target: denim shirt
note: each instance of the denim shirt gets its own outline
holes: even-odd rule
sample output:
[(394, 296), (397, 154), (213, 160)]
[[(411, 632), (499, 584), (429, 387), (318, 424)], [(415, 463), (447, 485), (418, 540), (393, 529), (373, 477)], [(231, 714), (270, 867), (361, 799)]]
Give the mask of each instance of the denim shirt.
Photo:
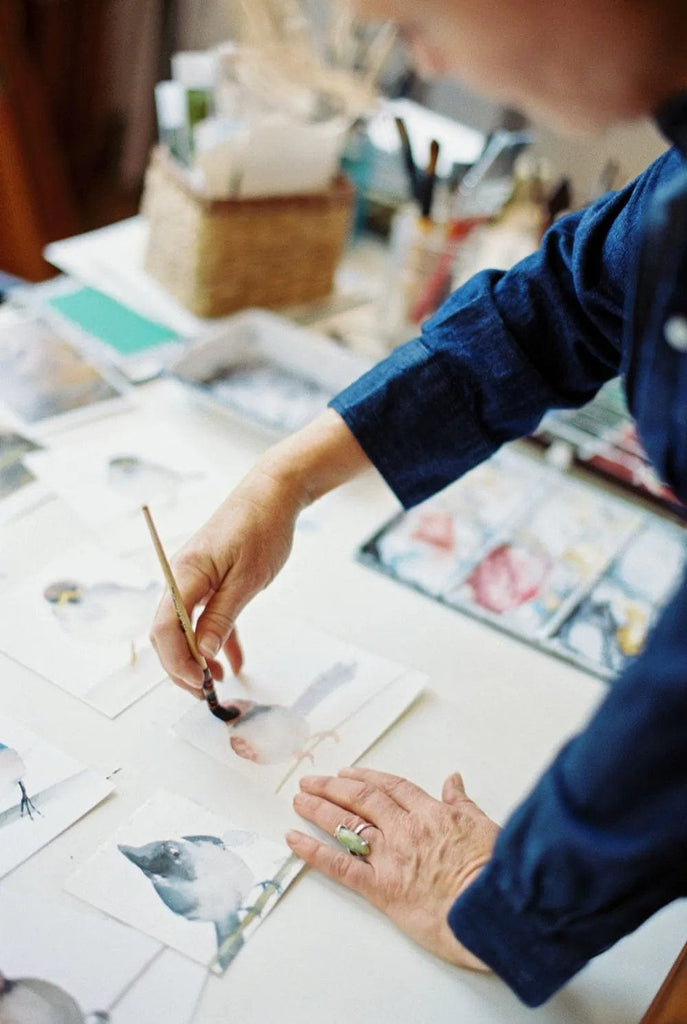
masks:
[[(425, 325), (421, 337), (402, 346), (331, 402), (406, 508), (428, 497), (492, 454), (503, 442), (532, 432), (548, 409), (584, 405), (611, 376), (622, 375), (641, 439), (660, 476), (687, 503), (687, 97), (679, 97), (660, 112), (659, 124), (675, 145), (630, 185), (559, 221), (546, 234), (539, 250), (508, 272), (483, 271), (459, 289)], [(448, 921), (457, 938), (496, 972), (528, 1006), (540, 1005), (593, 957), (631, 931), (662, 906), (687, 893), (687, 578), (664, 610), (643, 651), (620, 676), (585, 728), (567, 743), (502, 829), (490, 862), (451, 908)]]

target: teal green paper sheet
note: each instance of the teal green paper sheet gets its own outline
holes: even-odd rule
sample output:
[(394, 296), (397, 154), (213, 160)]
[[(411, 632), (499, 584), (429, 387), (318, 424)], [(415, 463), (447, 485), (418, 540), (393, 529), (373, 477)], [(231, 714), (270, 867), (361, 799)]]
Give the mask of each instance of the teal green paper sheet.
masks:
[(177, 338), (176, 334), (169, 328), (137, 313), (104, 293), (89, 287), (84, 287), (70, 294), (50, 298), (47, 303), (52, 306), (62, 315), (87, 332), (110, 346), (122, 356), (129, 356), (144, 352)]

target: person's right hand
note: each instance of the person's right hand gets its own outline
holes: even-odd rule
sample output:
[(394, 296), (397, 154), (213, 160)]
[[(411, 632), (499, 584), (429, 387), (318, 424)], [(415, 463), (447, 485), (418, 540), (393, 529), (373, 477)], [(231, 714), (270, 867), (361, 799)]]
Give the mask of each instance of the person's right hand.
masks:
[[(196, 625), (196, 639), (214, 677), (220, 679), (223, 671), (215, 656), (223, 649), (234, 672), (240, 671), (243, 658), (235, 630), (236, 617), (253, 596), (269, 584), (283, 566), (291, 549), (296, 516), (309, 503), (299, 489), (258, 465), (244, 479), (219, 507), (207, 522), (184, 546), (171, 561), (172, 570), (189, 617), (193, 620), (194, 608), (205, 605)], [(192, 656), (176, 615), (168, 589), (161, 601), (154, 620), (150, 638), (163, 666), (174, 682), (202, 699), (202, 670)]]
[[(305, 427), (268, 450), (200, 530), (187, 543), (172, 560), (172, 570), (191, 622), (195, 608), (205, 606), (195, 628), (197, 644), (215, 678), (221, 678), (222, 668), (215, 656), (223, 649), (234, 672), (239, 673), (243, 658), (235, 630), (236, 618), (248, 602), (274, 579), (289, 555), (297, 515), (314, 500), (369, 468), (371, 463), (342, 418), (332, 409), (327, 409)], [(170, 594), (166, 591), (155, 616), (150, 637), (161, 663), (174, 682), (202, 699), (202, 671), (192, 655), (177, 618)]]

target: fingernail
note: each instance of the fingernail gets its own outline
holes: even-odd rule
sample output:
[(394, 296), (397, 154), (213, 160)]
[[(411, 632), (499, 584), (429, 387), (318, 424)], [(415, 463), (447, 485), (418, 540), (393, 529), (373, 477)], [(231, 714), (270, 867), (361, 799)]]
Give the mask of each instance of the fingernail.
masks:
[(288, 845), (291, 846), (297, 845), (302, 837), (300, 833), (294, 830), (290, 830), (285, 834), (285, 839)]
[(199, 651), (206, 657), (214, 657), (219, 651), (221, 644), (221, 639), (213, 634), (207, 634), (199, 641)]

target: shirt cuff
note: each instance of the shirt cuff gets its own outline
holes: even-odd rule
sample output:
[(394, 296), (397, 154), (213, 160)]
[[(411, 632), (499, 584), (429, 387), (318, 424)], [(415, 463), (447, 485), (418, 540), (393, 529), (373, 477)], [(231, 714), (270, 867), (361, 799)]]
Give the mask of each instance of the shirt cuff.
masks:
[(540, 916), (512, 906), (508, 894), (500, 890), (493, 866), (488, 864), (477, 878), (454, 903), (448, 915), (448, 923), (458, 940), (497, 974), (515, 993), (524, 1004), (530, 1007), (540, 1006), (588, 962), (589, 954), (572, 948), (569, 939), (542, 925)]
[(329, 404), (344, 420), (371, 461), (406, 508), (421, 502), (491, 455), (497, 446), (485, 436), (473, 416), (468, 403), (453, 382), (440, 354), (432, 352), (419, 337), (400, 347), (334, 398)]

